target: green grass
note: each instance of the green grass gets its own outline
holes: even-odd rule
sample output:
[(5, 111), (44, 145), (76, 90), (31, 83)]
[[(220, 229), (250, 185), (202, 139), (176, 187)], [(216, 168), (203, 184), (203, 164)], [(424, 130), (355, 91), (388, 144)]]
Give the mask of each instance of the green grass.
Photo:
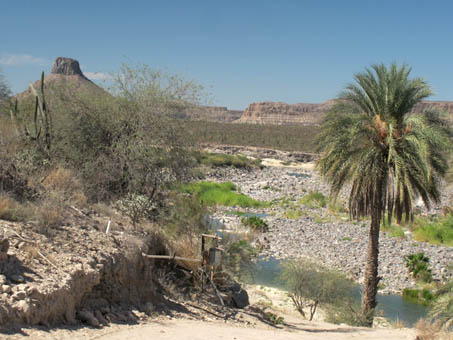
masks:
[(402, 296), (403, 300), (408, 301), (414, 303), (421, 304), (426, 306), (430, 304), (434, 301), (435, 297), (432, 291), (426, 288), (420, 289), (416, 289), (404, 288)]
[(268, 225), (264, 220), (257, 216), (252, 216), (250, 217), (242, 217), (241, 220), (242, 224), (256, 231), (261, 231), (263, 232), (268, 230)]
[(200, 162), (201, 164), (213, 167), (226, 167), (231, 166), (237, 168), (242, 168), (259, 167), (261, 163), (261, 159), (251, 159), (245, 156), (241, 155), (233, 155), (214, 153), (200, 153)]
[(327, 203), (327, 200), (325, 196), (321, 193), (316, 191), (312, 191), (307, 195), (300, 199), (298, 203), (303, 204), (312, 209), (317, 208), (325, 207)]
[(181, 188), (183, 192), (197, 195), (199, 200), (205, 204), (210, 205), (237, 206), (244, 207), (267, 207), (269, 203), (255, 200), (248, 196), (237, 192), (236, 186), (230, 182), (218, 183), (207, 181), (203, 181), (201, 182), (197, 182), (184, 185)]
[(434, 244), (439, 244), (449, 246), (453, 246), (453, 216), (447, 216), (445, 217), (423, 218), (420, 217), (416, 219), (415, 225), (413, 233), (414, 234), (414, 238), (418, 241), (428, 242)]
[(393, 225), (382, 225), (381, 227), (381, 231), (388, 233), (390, 237), (402, 238), (406, 238), (405, 237), (404, 229), (400, 226), (396, 225), (391, 224)]

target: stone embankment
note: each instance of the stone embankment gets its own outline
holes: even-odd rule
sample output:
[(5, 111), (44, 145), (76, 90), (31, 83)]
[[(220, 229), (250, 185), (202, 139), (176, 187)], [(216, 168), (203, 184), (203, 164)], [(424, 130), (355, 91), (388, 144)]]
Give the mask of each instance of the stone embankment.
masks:
[[(311, 191), (318, 191), (327, 196), (329, 192), (328, 186), (322, 182), (318, 175), (313, 171), (281, 167), (268, 167), (261, 170), (245, 171), (230, 169), (210, 174), (210, 179), (218, 181), (230, 181), (236, 184), (242, 192), (256, 199), (268, 201), (277, 200), (270, 208), (253, 209), (248, 211), (265, 214), (264, 218), (271, 229), (260, 236), (257, 242), (263, 246), (262, 255), (280, 258), (289, 258), (308, 257), (338, 268), (360, 283), (363, 279), (368, 238), (369, 221), (354, 222), (349, 220), (347, 214), (332, 214), (325, 208), (310, 209), (296, 202)], [(447, 266), (453, 259), (453, 248), (433, 245), (413, 240), (411, 234), (407, 232), (405, 238), (394, 238), (385, 233), (381, 233), (380, 242), (379, 275), (383, 278), (381, 282), (381, 293), (400, 293), (404, 288), (416, 285), (404, 265), (404, 256), (423, 251), (429, 257), (434, 279), (445, 279)], [(226, 223), (226, 227), (237, 230), (241, 228), (240, 217), (229, 214), (225, 210), (245, 210), (240, 208), (234, 209), (219, 209), (215, 216)], [(287, 218), (289, 210), (300, 211), (300, 217), (291, 219)], [(447, 204), (450, 199), (447, 190), (442, 203)], [(346, 196), (339, 200), (346, 201)], [(435, 212), (440, 211), (441, 204)]]

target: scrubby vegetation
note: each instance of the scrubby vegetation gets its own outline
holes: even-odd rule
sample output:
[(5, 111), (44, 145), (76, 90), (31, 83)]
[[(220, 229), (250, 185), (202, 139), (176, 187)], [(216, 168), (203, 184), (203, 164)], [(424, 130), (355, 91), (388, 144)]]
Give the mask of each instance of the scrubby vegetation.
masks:
[(186, 129), (190, 130), (196, 142), (200, 143), (217, 144), (242, 145), (276, 149), (287, 151), (293, 151), (314, 152), (314, 140), (319, 131), (319, 126), (287, 125), (272, 125), (250, 124), (223, 123), (199, 121), (189, 121), (186, 125)]
[(203, 181), (201, 182), (190, 183), (182, 186), (181, 188), (184, 192), (197, 195), (200, 202), (210, 205), (238, 206), (243, 207), (263, 207), (268, 205), (267, 203), (255, 200), (241, 193), (237, 192), (237, 187), (231, 182), (218, 183)]
[(417, 218), (415, 224), (413, 228), (414, 238), (418, 241), (429, 242), (429, 243), (446, 245), (447, 246), (453, 246), (453, 216), (449, 215), (450, 216), (439, 217), (423, 218), (421, 217)]
[(162, 195), (171, 183), (189, 181), (194, 177), (197, 160), (191, 148), (193, 141), (181, 122), (173, 116), (183, 108), (198, 104), (202, 93), (201, 87), (193, 82), (143, 66), (131, 67), (125, 64), (116, 75), (110, 93), (98, 88), (94, 91), (90, 88), (79, 87), (63, 80), (55, 82), (44, 83), (42, 78), (37, 89), (31, 88), (31, 93), (10, 100), (11, 116), (2, 110), (0, 114), (0, 210), (1, 218), (33, 221), (42, 232), (47, 234), (61, 223), (61, 215), (66, 208), (73, 206), (81, 208), (89, 204), (101, 203), (112, 204), (122, 213), (129, 217), (134, 226), (145, 218), (156, 219), (155, 206), (167, 204)]

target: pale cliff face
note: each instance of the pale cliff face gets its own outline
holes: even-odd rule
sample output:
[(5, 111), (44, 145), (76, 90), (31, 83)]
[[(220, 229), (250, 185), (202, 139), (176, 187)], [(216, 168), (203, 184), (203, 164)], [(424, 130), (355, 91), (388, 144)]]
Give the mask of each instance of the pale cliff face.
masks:
[[(325, 115), (338, 101), (334, 99), (318, 104), (303, 103), (293, 104), (288, 104), (281, 102), (263, 102), (250, 104), (241, 117), (236, 122), (241, 123), (264, 124), (275, 124), (279, 125), (288, 124), (294, 124), (315, 125), (320, 124)], [(415, 106), (414, 112), (422, 112), (430, 108), (434, 108), (448, 113), (451, 120), (453, 116), (453, 102), (443, 102), (425, 101)]]

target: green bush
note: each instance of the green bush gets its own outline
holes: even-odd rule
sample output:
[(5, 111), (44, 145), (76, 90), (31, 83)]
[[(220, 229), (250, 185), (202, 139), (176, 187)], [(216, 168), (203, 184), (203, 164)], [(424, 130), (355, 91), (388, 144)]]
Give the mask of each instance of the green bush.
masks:
[(350, 314), (355, 310), (354, 289), (355, 285), (352, 281), (347, 279), (343, 274), (336, 270), (330, 269), (315, 262), (308, 260), (298, 260), (296, 261), (289, 261), (284, 264), (284, 269), (282, 274), (282, 278), (286, 285), (290, 297), (299, 313), (305, 317), (305, 308), (309, 308), (309, 320), (312, 320), (318, 305), (324, 305), (329, 309), (336, 310), (335, 315), (346, 308)]
[(265, 232), (268, 231), (268, 225), (264, 220), (257, 216), (252, 216), (250, 217), (242, 217), (241, 220), (242, 224), (250, 228), (255, 231)]
[(428, 218), (417, 218), (415, 226), (414, 234), (414, 238), (418, 241), (428, 242), (434, 244), (440, 244), (448, 246), (453, 246), (453, 216), (449, 215), (451, 216)]
[(253, 280), (256, 269), (255, 261), (258, 255), (258, 250), (245, 240), (232, 241), (228, 237), (224, 237), (222, 241), (225, 250), (224, 253), (223, 265), (224, 269), (240, 280)]
[(415, 279), (424, 282), (428, 283), (432, 281), (432, 277), (431, 270), (429, 267), (429, 258), (425, 255), (423, 251), (419, 253), (411, 254), (405, 257), (405, 264), (408, 269), (412, 274)]
[(236, 186), (230, 182), (218, 183), (206, 181), (201, 182), (191, 183), (182, 186), (181, 189), (185, 192), (191, 194), (196, 194), (199, 200), (208, 205), (240, 206), (241, 207), (265, 207), (269, 205), (265, 202), (258, 201), (238, 192)]
[(311, 192), (300, 200), (298, 203), (303, 204), (312, 209), (317, 208), (325, 207), (327, 203), (327, 199), (326, 198), (322, 193), (315, 191)]

